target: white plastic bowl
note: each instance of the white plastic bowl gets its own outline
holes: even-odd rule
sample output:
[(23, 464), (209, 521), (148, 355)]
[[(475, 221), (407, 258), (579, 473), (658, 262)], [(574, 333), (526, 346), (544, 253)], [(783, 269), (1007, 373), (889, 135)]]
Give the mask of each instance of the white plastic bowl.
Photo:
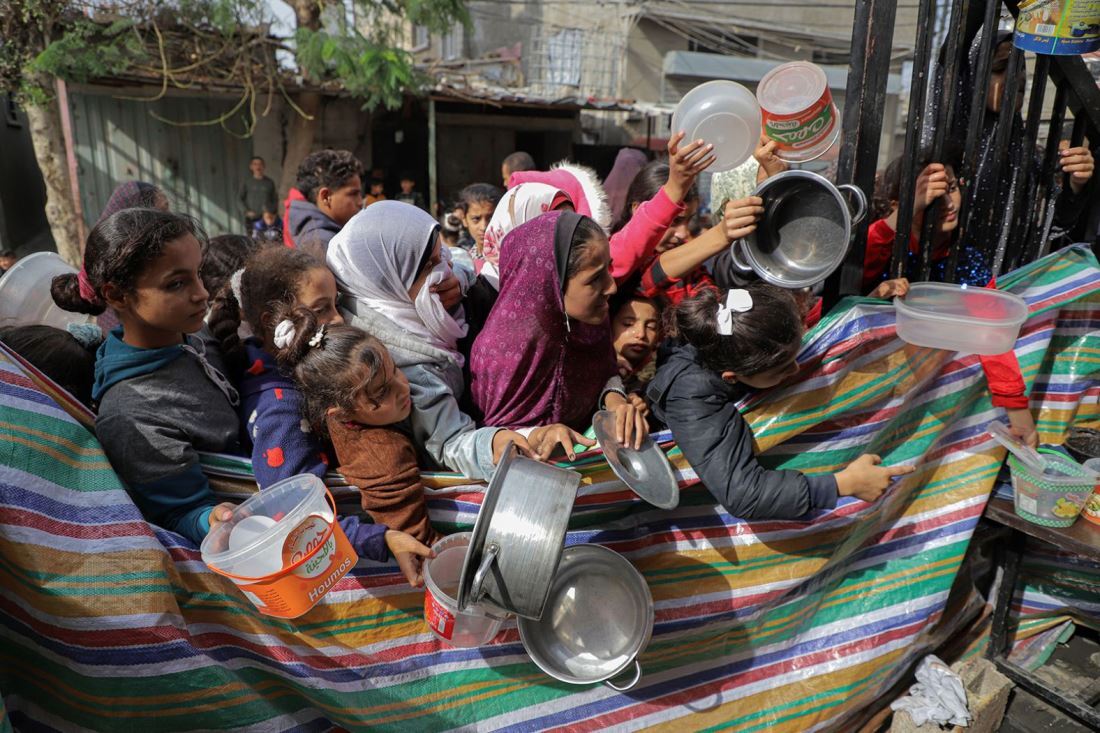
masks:
[(89, 315), (64, 311), (54, 303), (51, 293), (51, 283), (54, 277), (64, 274), (74, 274), (78, 271), (68, 264), (55, 252), (37, 252), (18, 260), (0, 279), (0, 327), (28, 325), (48, 325), (64, 330), (70, 324), (83, 324), (95, 322)]
[(905, 298), (894, 298), (898, 337), (912, 345), (983, 355), (996, 355), (1012, 350), (1018, 337), (1021, 326), (1028, 317), (1027, 303), (1018, 296), (998, 290), (942, 283), (923, 282), (913, 284)]
[(685, 133), (685, 144), (700, 138), (713, 146), (717, 161), (708, 169), (715, 173), (732, 170), (749, 158), (758, 143), (761, 129), (760, 109), (755, 96), (745, 87), (732, 81), (716, 80), (699, 85), (684, 95), (674, 112), (671, 127), (672, 134)]

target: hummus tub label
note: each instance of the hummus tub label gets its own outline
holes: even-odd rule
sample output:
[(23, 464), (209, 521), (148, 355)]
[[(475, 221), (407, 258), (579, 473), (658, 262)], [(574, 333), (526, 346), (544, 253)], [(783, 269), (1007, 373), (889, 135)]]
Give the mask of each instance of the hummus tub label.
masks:
[(332, 562), (336, 547), (335, 534), (330, 531), (332, 525), (319, 515), (311, 515), (288, 534), (282, 549), (283, 566), (287, 567), (306, 559), (295, 571), (296, 575), (305, 578), (313, 578), (328, 570)]
[(1100, 0), (1023, 0), (1019, 5), (1019, 12), (1013, 40), (1016, 47), (1026, 51), (1050, 55), (1078, 55), (1100, 49)]
[(819, 144), (830, 135), (836, 123), (832, 102), (826, 95), (808, 109), (796, 115), (788, 116), (774, 115), (765, 111), (763, 113), (763, 124), (767, 136), (778, 143), (782, 149), (797, 150), (812, 147)]
[(428, 590), (425, 594), (425, 618), (429, 626), (444, 639), (452, 640), (454, 630), (455, 616), (433, 596)]

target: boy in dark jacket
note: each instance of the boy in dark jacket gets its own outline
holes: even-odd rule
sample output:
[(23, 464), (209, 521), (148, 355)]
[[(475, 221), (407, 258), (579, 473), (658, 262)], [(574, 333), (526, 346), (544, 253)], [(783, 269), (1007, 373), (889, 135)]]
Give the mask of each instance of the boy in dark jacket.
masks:
[(321, 150), (306, 157), (298, 169), (295, 187), (304, 196), (304, 200), (291, 200), (288, 210), (288, 227), (295, 246), (324, 261), (329, 241), (362, 207), (362, 165), (350, 152), (345, 150)]

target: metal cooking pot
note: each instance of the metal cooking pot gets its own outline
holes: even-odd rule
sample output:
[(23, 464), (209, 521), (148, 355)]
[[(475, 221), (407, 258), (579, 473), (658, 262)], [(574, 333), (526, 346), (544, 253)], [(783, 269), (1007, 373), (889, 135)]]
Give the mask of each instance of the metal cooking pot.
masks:
[(578, 473), (519, 456), (514, 446), (508, 445), (485, 492), (463, 567), (457, 601), (459, 610), (465, 610), (470, 604), (480, 604), (503, 612), (534, 619), (540, 619), (562, 554), (568, 522), (581, 478)]
[[(519, 618), (519, 634), (525, 649), (537, 665), (551, 677), (571, 684), (589, 684), (601, 682), (618, 691), (628, 690), (637, 684), (642, 674), (638, 657), (650, 640), (654, 623), (654, 606), (649, 589), (642, 575), (622, 556), (606, 547), (585, 544), (565, 548), (550, 594), (545, 615), (540, 621)], [(631, 681), (622, 687), (610, 681), (632, 667), (634, 671)]]
[[(866, 216), (867, 200), (861, 189), (852, 185), (835, 186), (825, 178), (808, 171), (793, 170), (769, 178), (759, 185), (753, 195), (763, 198), (765, 211), (757, 229), (747, 237), (731, 244), (730, 255), (734, 266), (744, 274), (755, 272), (761, 279), (778, 286), (793, 289), (811, 286), (827, 278), (843, 261), (851, 239), (852, 226)], [(856, 206), (854, 213), (841, 191), (851, 193)]]

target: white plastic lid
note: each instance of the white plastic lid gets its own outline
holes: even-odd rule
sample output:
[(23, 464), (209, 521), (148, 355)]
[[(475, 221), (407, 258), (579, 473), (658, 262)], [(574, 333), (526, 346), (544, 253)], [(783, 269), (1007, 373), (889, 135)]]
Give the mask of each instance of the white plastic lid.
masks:
[(1027, 465), (1040, 473), (1044, 472), (1047, 466), (1047, 461), (1033, 448), (1023, 443), (1019, 438), (1012, 434), (1004, 424), (998, 421), (994, 421), (987, 425), (986, 431), (999, 443), (1006, 448)]
[(820, 100), (827, 88), (827, 76), (821, 68), (809, 62), (795, 61), (778, 66), (763, 76), (757, 86), (757, 99), (761, 107), (774, 114), (786, 115), (799, 113), (809, 108)]

